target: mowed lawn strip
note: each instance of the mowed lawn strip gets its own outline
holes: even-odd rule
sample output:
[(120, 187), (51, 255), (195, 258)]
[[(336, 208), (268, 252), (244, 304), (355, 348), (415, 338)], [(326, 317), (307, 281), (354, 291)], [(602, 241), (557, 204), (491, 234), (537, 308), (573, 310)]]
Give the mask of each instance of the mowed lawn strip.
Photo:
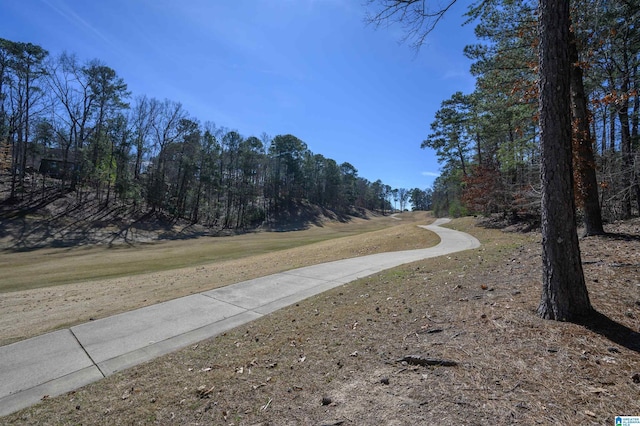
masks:
[(353, 236), (411, 223), (425, 224), (428, 220), (425, 213), (404, 213), (404, 221), (395, 220), (388, 216), (375, 216), (367, 220), (356, 218), (347, 223), (329, 222), (321, 226), (311, 226), (308, 230), (285, 232), (260, 232), (234, 236), (218, 237), (206, 237), (130, 245), (122, 244), (111, 246), (63, 248), (49, 248), (15, 252), (7, 250), (0, 252), (0, 292), (17, 291), (90, 280), (128, 276), (251, 257), (256, 255), (308, 245), (338, 238)]

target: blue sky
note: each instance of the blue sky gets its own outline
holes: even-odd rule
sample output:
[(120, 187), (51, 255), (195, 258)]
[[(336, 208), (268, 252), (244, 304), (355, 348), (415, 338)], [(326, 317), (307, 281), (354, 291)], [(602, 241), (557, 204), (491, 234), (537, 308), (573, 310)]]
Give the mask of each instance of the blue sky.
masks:
[(378, 179), (395, 188), (430, 188), (439, 170), (434, 151), (419, 148), (441, 103), (458, 90), (468, 93), (474, 90), (474, 79), (469, 73), (470, 63), (461, 52), (464, 46), (475, 42), (472, 25), (462, 26), (468, 0), (459, 0), (417, 53), (401, 41), (404, 31), (397, 25), (377, 29), (364, 23), (367, 8), (362, 0), (0, 0), (0, 14), (3, 18), (0, 37), (40, 45), (55, 56), (64, 51), (76, 54), (81, 61), (98, 59), (115, 70), (124, 80), (133, 94), (181, 102), (192, 118), (237, 130), (244, 136), (276, 135), (290, 133), (307, 143), (310, 150), (341, 163), (347, 161), (355, 166), (359, 175), (372, 181)]

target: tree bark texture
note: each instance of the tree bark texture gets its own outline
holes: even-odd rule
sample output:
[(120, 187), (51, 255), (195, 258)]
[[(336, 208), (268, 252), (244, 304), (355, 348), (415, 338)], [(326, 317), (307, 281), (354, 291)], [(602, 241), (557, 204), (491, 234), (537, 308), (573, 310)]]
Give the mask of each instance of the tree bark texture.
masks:
[(600, 235), (604, 234), (601, 211), (598, 193), (598, 189), (593, 148), (594, 142), (589, 123), (589, 113), (587, 105), (587, 96), (584, 88), (582, 67), (580, 67), (575, 35), (570, 31), (569, 57), (571, 68), (571, 81), (570, 85), (571, 99), (571, 109), (573, 117), (573, 143), (574, 153), (573, 157), (575, 170), (575, 188), (579, 207), (583, 209), (583, 221), (585, 229), (585, 235)]
[(540, 0), (539, 5), (539, 35), (540, 39), (539, 58), (540, 71), (539, 92), (539, 111), (542, 164), (541, 168), (542, 192), (542, 244), (543, 278), (542, 295), (538, 313), (542, 318), (565, 321), (576, 320), (592, 311), (582, 269), (576, 224), (572, 166), (572, 134), (570, 88), (571, 65), (569, 59), (569, 0)]

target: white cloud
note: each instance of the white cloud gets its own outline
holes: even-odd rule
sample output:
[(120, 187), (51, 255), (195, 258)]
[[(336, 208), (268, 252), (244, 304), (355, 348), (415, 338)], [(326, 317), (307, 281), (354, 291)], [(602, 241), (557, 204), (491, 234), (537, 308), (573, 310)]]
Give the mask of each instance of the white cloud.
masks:
[(438, 172), (424, 171), (420, 173), (422, 174), (420, 175), (424, 176), (435, 177), (439, 177), (440, 175), (440, 173)]

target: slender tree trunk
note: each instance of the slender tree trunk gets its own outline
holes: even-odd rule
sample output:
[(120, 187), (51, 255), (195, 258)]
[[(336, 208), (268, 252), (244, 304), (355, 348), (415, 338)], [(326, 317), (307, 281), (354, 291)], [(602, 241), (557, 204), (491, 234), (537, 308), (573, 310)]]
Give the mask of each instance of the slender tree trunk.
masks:
[(15, 202), (16, 195), (18, 166), (17, 162), (18, 156), (18, 145), (16, 142), (15, 135), (12, 135), (11, 139), (11, 154), (12, 152), (11, 161), (11, 184), (10, 195), (9, 199)]
[(570, 64), (568, 55), (569, 41), (569, 0), (540, 0), (539, 5), (539, 35), (540, 41), (539, 54), (540, 76), (539, 87), (540, 105), (539, 109), (542, 162), (541, 166), (542, 194), (541, 214), (542, 222), (542, 244), (543, 278), (542, 295), (538, 313), (542, 318), (566, 321), (576, 320), (592, 311), (584, 279), (577, 236), (573, 187), (571, 139)]
[(143, 139), (140, 135), (136, 141), (136, 157), (134, 169), (134, 181), (139, 181), (140, 177), (142, 164), (144, 144)]
[(27, 162), (27, 155), (29, 140), (30, 110), (30, 92), (31, 90), (30, 77), (28, 74), (25, 80), (26, 80), (25, 110), (24, 133), (23, 148), (21, 152), (20, 177), (20, 187), (23, 195), (25, 191), (25, 177)]
[(570, 31), (569, 59), (571, 66), (571, 81), (570, 85), (571, 99), (571, 107), (573, 118), (573, 140), (576, 192), (578, 204), (583, 210), (585, 231), (585, 235), (600, 235), (604, 234), (601, 211), (599, 202), (597, 181), (593, 148), (594, 143), (589, 124), (589, 112), (587, 106), (587, 97), (583, 82), (583, 73), (579, 63), (578, 51), (574, 33)]
[(609, 119), (609, 151), (613, 154), (616, 150), (616, 112), (615, 108), (611, 108)]
[(639, 134), (640, 118), (640, 94), (638, 94), (639, 77), (638, 74), (638, 66), (636, 65), (633, 69), (633, 78), (632, 76), (634, 90), (633, 103), (633, 107), (631, 119), (631, 141), (633, 153), (632, 168), (633, 172), (634, 190), (636, 197), (636, 202), (638, 210), (638, 214), (640, 214), (640, 176), (638, 176), (637, 159), (638, 159), (637, 152), (638, 143), (640, 142)]
[(639, 141), (640, 112), (640, 94), (638, 93), (639, 85), (638, 66), (636, 65), (633, 69), (632, 82), (633, 80), (633, 107), (631, 119), (631, 132), (632, 144), (636, 145)]
[(456, 137), (456, 141), (457, 151), (461, 166), (461, 171), (462, 169), (463, 176), (467, 177), (466, 163), (462, 146), (457, 136)]
[[(618, 109), (618, 115), (621, 127), (621, 150), (624, 170), (622, 170), (622, 185), (624, 193), (622, 203), (622, 212), (624, 220), (630, 218), (632, 213), (631, 204), (631, 191), (633, 176), (632, 163), (632, 147), (630, 123), (629, 112), (629, 103), (628, 98), (624, 97)], [(624, 96), (629, 92), (629, 78), (625, 76), (621, 90)]]
[(106, 184), (107, 188), (106, 198), (104, 204), (105, 208), (108, 208), (111, 200), (111, 190), (112, 184), (111, 180), (112, 172), (112, 166), (114, 159), (115, 143), (113, 139), (111, 139), (110, 144), (110, 151), (107, 168)]
[(602, 114), (602, 130), (601, 151), (601, 155), (604, 156), (607, 150), (607, 118), (607, 111), (606, 106)]

